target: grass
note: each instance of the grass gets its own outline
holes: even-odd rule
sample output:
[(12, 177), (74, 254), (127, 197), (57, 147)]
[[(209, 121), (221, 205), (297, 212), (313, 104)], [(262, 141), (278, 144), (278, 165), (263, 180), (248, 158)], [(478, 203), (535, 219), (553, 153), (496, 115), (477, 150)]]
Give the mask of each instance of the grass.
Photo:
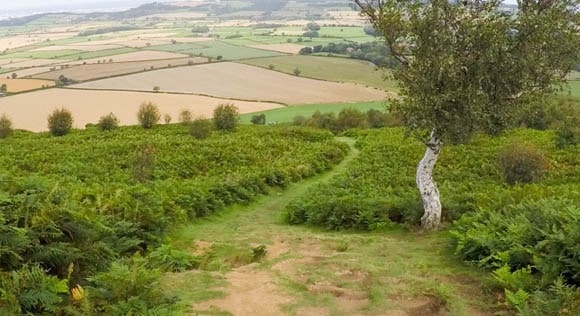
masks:
[(97, 51), (89, 52), (85, 52), (77, 54), (66, 56), (66, 58), (74, 60), (83, 59), (88, 59), (104, 57), (112, 56), (127, 53), (138, 51), (138, 49), (131, 48), (127, 47), (124, 47), (120, 48), (108, 49)]
[[(570, 96), (577, 97), (575, 98), (580, 98), (580, 80), (572, 80), (568, 82)], [(564, 94), (568, 95), (568, 92), (569, 91), (565, 90)]]
[(152, 46), (147, 49), (175, 52), (186, 54), (191, 54), (197, 56), (201, 55), (205, 57), (209, 57), (218, 58), (218, 56), (222, 56), (223, 60), (235, 60), (286, 55), (281, 53), (271, 51), (263, 50), (230, 44), (222, 41), (207, 41), (205, 42), (200, 42), (193, 44), (181, 44)]
[(246, 114), (240, 115), (241, 122), (249, 124), (253, 115), (266, 114), (266, 121), (269, 122), (287, 123), (293, 121), (294, 117), (301, 115), (302, 116), (309, 117), (317, 111), (323, 112), (330, 112), (337, 113), (346, 108), (355, 108), (361, 111), (365, 111), (372, 109), (385, 110), (386, 102), (377, 101), (373, 102), (349, 103), (321, 104), (316, 104), (295, 106), (291, 106), (260, 112)]
[(295, 55), (293, 56), (285, 56), (255, 59), (242, 61), (244, 63), (265, 68), (273, 65), (275, 70), (287, 73), (292, 74), (295, 68), (301, 69), (301, 76), (306, 77), (330, 81), (358, 83), (377, 88), (384, 89), (391, 91), (396, 91), (396, 83), (391, 80), (384, 80), (384, 70), (375, 71), (375, 66), (368, 62), (353, 59), (330, 57)]
[(5, 55), (1, 55), (0, 58), (3, 59), (26, 58), (39, 59), (48, 59), (69, 58), (68, 56), (79, 54), (80, 50), (58, 50), (54, 51), (26, 51), (11, 53)]
[[(351, 144), (352, 153), (332, 171), (291, 186), (284, 191), (276, 191), (248, 206), (234, 206), (225, 211), (176, 229), (169, 242), (172, 246), (183, 250), (196, 251), (195, 241), (202, 241), (215, 245), (228, 245), (232, 248), (246, 247), (257, 244), (264, 244), (270, 252), (283, 245), (283, 249), (276, 255), (269, 256), (260, 263), (244, 267), (236, 273), (247, 273), (250, 281), (253, 272), (268, 273), (277, 287), (291, 301), (282, 308), (288, 315), (301, 315), (306, 308), (319, 308), (331, 315), (374, 315), (386, 310), (398, 310), (409, 311), (406, 305), (417, 300), (432, 301), (449, 311), (449, 315), (470, 315), (474, 311), (490, 315), (492, 307), (488, 296), (482, 292), (483, 272), (460, 264), (451, 256), (448, 236), (443, 232), (421, 234), (403, 230), (379, 231), (371, 233), (345, 232), (331, 232), (299, 226), (288, 226), (282, 223), (279, 211), (291, 201), (304, 194), (315, 184), (329, 180), (332, 176), (344, 172), (357, 153), (352, 144), (352, 140), (344, 139)], [(177, 293), (184, 305), (194, 309), (193, 305), (206, 300), (240, 294), (227, 292), (227, 269), (222, 269), (221, 273), (202, 271), (189, 271), (182, 273), (167, 273), (161, 286)], [(216, 261), (222, 256), (221, 262), (227, 262), (230, 254), (222, 252), (213, 256)], [(201, 314), (218, 315), (219, 309), (192, 312)], [(425, 313), (414, 308), (410, 312)], [(350, 305), (353, 301), (359, 302), (354, 307)]]

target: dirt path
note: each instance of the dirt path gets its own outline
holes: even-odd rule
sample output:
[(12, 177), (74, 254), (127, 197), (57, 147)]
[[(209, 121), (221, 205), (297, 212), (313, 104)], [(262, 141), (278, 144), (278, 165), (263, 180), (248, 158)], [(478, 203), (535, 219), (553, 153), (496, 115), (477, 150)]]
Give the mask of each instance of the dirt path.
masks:
[[(351, 146), (350, 154), (331, 171), (294, 185), (276, 194), (266, 196), (250, 206), (234, 208), (188, 226), (175, 236), (175, 245), (188, 248), (194, 253), (209, 259), (205, 262), (206, 272), (191, 271), (171, 275), (166, 281), (169, 286), (184, 293), (185, 301), (191, 301), (187, 315), (275, 316), (280, 315), (384, 315), (388, 316), (445, 315), (492, 315), (481, 311), (481, 294), (479, 286), (464, 268), (451, 264), (436, 247), (444, 248), (442, 235), (419, 236), (410, 232), (376, 233), (363, 233), (329, 232), (304, 227), (288, 226), (281, 222), (280, 212), (288, 203), (306, 193), (314, 187), (345, 171), (358, 152), (352, 139), (340, 138)], [(260, 245), (264, 245), (267, 252), (261, 260), (251, 263), (243, 256)], [(220, 282), (213, 283), (207, 278), (213, 278)]]

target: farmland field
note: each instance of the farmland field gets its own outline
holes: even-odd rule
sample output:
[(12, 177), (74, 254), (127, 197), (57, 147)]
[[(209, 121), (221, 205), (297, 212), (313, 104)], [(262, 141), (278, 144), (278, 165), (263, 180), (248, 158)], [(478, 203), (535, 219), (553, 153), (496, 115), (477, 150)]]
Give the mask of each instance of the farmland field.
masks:
[(80, 65), (40, 74), (33, 76), (36, 78), (43, 79), (56, 80), (62, 75), (76, 81), (84, 81), (139, 72), (147, 70), (177, 66), (207, 62), (206, 58), (200, 57), (186, 58), (179, 58), (160, 60), (149, 60), (129, 62), (109, 62), (106, 58), (103, 63), (97, 64), (94, 63), (85, 65)]
[(382, 100), (387, 96), (384, 91), (353, 84), (328, 82), (293, 76), (252, 66), (234, 63), (216, 63), (194, 66), (160, 70), (120, 77), (101, 80), (75, 85), (74, 88), (149, 91), (157, 85), (161, 91), (170, 92), (203, 94), (218, 97), (252, 100), (274, 101), (289, 104), (300, 104), (366, 101)]
[(376, 109), (382, 111), (384, 111), (386, 107), (386, 103), (382, 101), (377, 101), (373, 102), (343, 103), (319, 104), (312, 104), (296, 106), (290, 106), (264, 111), (241, 115), (241, 121), (244, 123), (250, 123), (252, 116), (256, 115), (265, 114), (267, 122), (288, 123), (292, 122), (295, 117), (299, 116), (309, 117), (318, 110), (322, 113), (331, 112), (336, 114), (342, 110), (348, 108), (352, 108), (357, 109), (362, 112), (365, 112), (370, 109)]
[(27, 91), (39, 89), (45, 87), (49, 87), (54, 86), (54, 82), (49, 80), (27, 79), (6, 79), (0, 78), (0, 85), (6, 84), (7, 92), (12, 93), (22, 92)]
[(217, 58), (221, 55), (224, 60), (236, 60), (254, 58), (276, 56), (285, 55), (278, 52), (258, 49), (249, 47), (235, 45), (219, 41), (207, 41), (205, 42), (198, 42), (187, 44), (172, 44), (157, 46), (152, 46), (147, 49), (166, 51), (187, 54), (200, 55), (208, 57)]
[(100, 116), (113, 112), (123, 125), (132, 125), (137, 123), (137, 112), (141, 103), (148, 101), (156, 103), (159, 107), (162, 113), (170, 114), (176, 122), (180, 110), (189, 109), (196, 116), (211, 117), (213, 111), (216, 106), (223, 103), (234, 103), (239, 109), (241, 113), (260, 111), (280, 107), (279, 104), (260, 102), (250, 102), (226, 100), (194, 95), (184, 95), (153, 93), (110, 91), (87, 91), (78, 89), (51, 89), (35, 92), (0, 98), (0, 113), (6, 113), (12, 120), (15, 128), (33, 131), (47, 131), (47, 117), (54, 109), (64, 107), (72, 112), (75, 122), (75, 127), (82, 128), (88, 123), (96, 123)]
[(298, 55), (255, 59), (242, 61), (246, 64), (267, 68), (272, 64), (275, 70), (287, 73), (292, 74), (295, 68), (301, 69), (301, 76), (331, 81), (361, 83), (372, 87), (394, 91), (396, 90), (396, 84), (392, 81), (383, 79), (384, 70), (375, 70), (376, 67), (369, 62), (351, 59), (331, 57), (309, 56)]

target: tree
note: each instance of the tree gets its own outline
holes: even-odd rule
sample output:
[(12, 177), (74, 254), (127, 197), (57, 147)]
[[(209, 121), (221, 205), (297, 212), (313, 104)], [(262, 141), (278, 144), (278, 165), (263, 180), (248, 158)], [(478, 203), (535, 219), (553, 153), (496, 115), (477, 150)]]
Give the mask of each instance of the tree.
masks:
[(417, 169), (416, 180), (423, 202), (425, 212), (420, 221), (424, 229), (436, 229), (440, 223), (441, 213), (440, 195), (431, 175), (444, 142), (461, 143), (467, 141), (476, 131), (496, 134), (509, 127), (517, 111), (525, 105), (542, 100), (553, 94), (567, 74), (580, 59), (580, 51), (578, 27), (579, 9), (578, 0), (520, 0), (518, 12), (508, 13), (500, 10), (501, 0), (481, 1), (477, 0), (450, 1), (446, 0), (354, 0), (359, 7), (385, 41), (392, 54), (401, 65), (393, 74), (400, 87), (400, 100), (393, 100), (393, 109), (401, 118), (409, 133), (425, 141), (426, 152)]
[(214, 111), (214, 124), (216, 130), (230, 131), (234, 131), (236, 129), (239, 119), (239, 115), (238, 108), (233, 104), (220, 104)]
[(265, 125), (266, 123), (266, 115), (263, 113), (258, 115), (253, 115), (251, 119), (251, 123), (255, 124), (256, 125)]
[(0, 93), (7, 93), (7, 86), (6, 84), (2, 84), (0, 87)]
[(69, 133), (72, 128), (73, 123), (73, 119), (72, 114), (68, 109), (62, 108), (60, 109), (55, 109), (48, 117), (48, 126), (50, 133), (54, 136), (63, 136)]
[(0, 139), (2, 139), (6, 138), (12, 134), (13, 130), (12, 122), (8, 116), (4, 114), (3, 113), (1, 117), (0, 115)]
[(297, 66), (293, 71), (294, 75), (296, 76), (300, 76), (301, 72), (301, 71)]
[(143, 102), (140, 106), (137, 116), (140, 124), (143, 128), (148, 129), (152, 128), (156, 124), (160, 121), (161, 115), (157, 105), (151, 102)]
[(310, 22), (308, 23), (307, 24), (307, 29), (311, 31), (319, 31), (320, 29), (320, 25), (319, 25), (315, 22)]

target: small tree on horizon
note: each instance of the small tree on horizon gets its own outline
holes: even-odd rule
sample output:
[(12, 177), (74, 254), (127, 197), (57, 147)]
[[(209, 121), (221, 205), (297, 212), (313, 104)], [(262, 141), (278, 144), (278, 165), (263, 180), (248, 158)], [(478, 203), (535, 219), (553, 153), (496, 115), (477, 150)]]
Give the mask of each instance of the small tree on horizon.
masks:
[(48, 116), (48, 126), (50, 133), (54, 136), (63, 136), (69, 133), (72, 128), (73, 123), (73, 119), (72, 114), (69, 110), (64, 108), (56, 109)]
[(227, 131), (235, 131), (238, 124), (239, 119), (239, 115), (238, 108), (234, 104), (228, 103), (230, 104), (222, 104), (217, 107), (214, 111), (213, 115), (214, 125), (216, 130)]
[(524, 106), (534, 102), (541, 103), (555, 92), (564, 78), (580, 60), (579, 17), (580, 8), (577, 0), (520, 0), (518, 11), (506, 12), (500, 9), (501, 0), (482, 1), (478, 0), (451, 1), (445, 0), (355, 0), (363, 15), (367, 17), (378, 34), (384, 38), (392, 56), (398, 60), (400, 66), (392, 72), (400, 88), (400, 99), (391, 100), (394, 112), (400, 116), (409, 133), (425, 143), (427, 151), (417, 167), (416, 182), (422, 198), (425, 213), (420, 221), (423, 229), (437, 229), (441, 219), (441, 203), (438, 189), (432, 177), (434, 166), (445, 142), (464, 143), (476, 132), (484, 132), (494, 135), (511, 126), (518, 111)]
[(157, 105), (149, 101), (142, 103), (137, 114), (138, 120), (141, 126), (146, 129), (149, 129), (159, 122), (161, 115)]
[(0, 115), (0, 139), (3, 139), (8, 137), (13, 133), (13, 129), (12, 122), (9, 117), (5, 114)]

